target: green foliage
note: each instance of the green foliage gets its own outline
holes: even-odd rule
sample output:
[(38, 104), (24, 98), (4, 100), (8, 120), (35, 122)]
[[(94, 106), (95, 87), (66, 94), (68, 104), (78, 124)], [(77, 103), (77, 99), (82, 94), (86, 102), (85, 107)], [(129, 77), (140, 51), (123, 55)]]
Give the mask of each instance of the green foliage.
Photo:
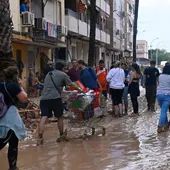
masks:
[(149, 51), (149, 57), (151, 60), (155, 60), (156, 62), (156, 54), (158, 57), (158, 63), (159, 65), (161, 61), (169, 61), (170, 63), (170, 52), (165, 51), (167, 50), (161, 49), (152, 49), (150, 50)]

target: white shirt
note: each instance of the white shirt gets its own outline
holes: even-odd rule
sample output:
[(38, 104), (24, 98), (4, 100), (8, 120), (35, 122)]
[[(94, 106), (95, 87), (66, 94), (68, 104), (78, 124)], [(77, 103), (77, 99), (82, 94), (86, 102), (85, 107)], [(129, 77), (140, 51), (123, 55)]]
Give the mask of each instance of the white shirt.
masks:
[(110, 70), (106, 78), (109, 83), (109, 87), (113, 89), (123, 89), (125, 85), (124, 83), (125, 79), (125, 74), (123, 69), (121, 68), (114, 68)]

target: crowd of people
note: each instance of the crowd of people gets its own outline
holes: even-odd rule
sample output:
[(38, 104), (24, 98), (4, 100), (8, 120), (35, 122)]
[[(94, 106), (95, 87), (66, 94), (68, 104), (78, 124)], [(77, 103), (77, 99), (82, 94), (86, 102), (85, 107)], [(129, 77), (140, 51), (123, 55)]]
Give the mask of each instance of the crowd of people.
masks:
[[(50, 65), (45, 74), (46, 75), (41, 86), (40, 108), (41, 112), (41, 118), (38, 131), (38, 145), (43, 144), (43, 136), (45, 128), (45, 123), (47, 119), (53, 115), (58, 119), (58, 127), (60, 136), (57, 141), (67, 140), (64, 129), (63, 116), (64, 108), (62, 98), (63, 87), (71, 86), (71, 85), (80, 90), (80, 89), (75, 86), (74, 82), (79, 81), (88, 89), (101, 93), (105, 100), (111, 99), (112, 103), (112, 115), (116, 117), (121, 117), (125, 115), (135, 116), (139, 114), (139, 105), (138, 98), (140, 95), (140, 86), (143, 86), (146, 90), (147, 111), (151, 112), (155, 112), (155, 107), (156, 97), (161, 109), (157, 132), (159, 133), (168, 130), (170, 125), (167, 114), (170, 104), (170, 63), (166, 64), (161, 74), (155, 66), (155, 61), (150, 61), (150, 66), (144, 69), (143, 73), (142, 73), (138, 64), (134, 63), (130, 64), (125, 62), (118, 61), (113, 63), (110, 69), (105, 68), (105, 64), (103, 60), (100, 60), (98, 66), (91, 68), (82, 60), (78, 60), (73, 59), (71, 63), (71, 67), (67, 68), (65, 64), (61, 62), (56, 62), (55, 66), (50, 61)], [(25, 127), (19, 114), (17, 107), (19, 102), (28, 102), (28, 98), (26, 93), (22, 87), (22, 82), (19, 81), (17, 67), (11, 66), (3, 68), (3, 75), (0, 80), (0, 150), (9, 142), (8, 157), (10, 170), (17, 170), (18, 141), (26, 136)], [(132, 103), (133, 113), (128, 113), (128, 96), (129, 95)], [(36, 74), (37, 79), (35, 84), (31, 86), (39, 84), (39, 73)], [(32, 83), (32, 76), (30, 71), (30, 83)]]
[[(38, 138), (38, 144), (43, 144), (43, 136), (45, 124), (46, 119), (52, 115), (52, 111), (58, 119), (58, 127), (60, 134), (59, 140), (65, 140), (64, 127), (62, 115), (63, 115), (62, 99), (61, 95), (63, 87), (69, 85), (73, 84), (73, 82), (80, 81), (84, 86), (90, 90), (97, 91), (103, 95), (106, 101), (109, 97), (112, 102), (112, 115), (116, 117), (121, 117), (125, 115), (129, 115), (131, 116), (135, 115), (139, 115), (139, 107), (138, 98), (140, 95), (140, 85), (146, 88), (147, 111), (155, 112), (155, 102), (157, 90), (158, 83), (159, 73), (158, 69), (155, 66), (155, 62), (153, 61), (150, 62), (150, 67), (147, 67), (142, 74), (139, 65), (135, 63), (130, 64), (125, 62), (119, 62), (121, 61), (114, 62), (109, 70), (105, 68), (105, 64), (103, 60), (100, 60), (97, 67), (88, 67), (86, 63), (82, 60), (77, 60), (73, 59), (71, 63), (71, 67), (67, 68), (63, 63), (56, 63), (55, 69), (49, 72), (45, 78), (44, 82), (44, 86), (40, 100), (40, 106), (42, 117), (40, 123), (39, 133)], [(129, 93), (132, 104), (133, 112), (128, 114), (128, 95)], [(158, 132), (160, 132), (160, 129), (165, 129), (163, 124), (159, 124), (158, 128)]]

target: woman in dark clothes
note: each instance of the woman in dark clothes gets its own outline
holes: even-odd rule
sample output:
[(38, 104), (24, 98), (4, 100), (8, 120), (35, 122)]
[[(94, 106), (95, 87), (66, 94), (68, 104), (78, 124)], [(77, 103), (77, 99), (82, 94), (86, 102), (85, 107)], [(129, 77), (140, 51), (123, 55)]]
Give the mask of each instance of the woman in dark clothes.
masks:
[(131, 69), (132, 69), (130, 73), (129, 87), (129, 91), (130, 95), (133, 108), (133, 114), (134, 114), (138, 115), (139, 113), (138, 97), (140, 96), (139, 82), (141, 75), (140, 69), (138, 65), (135, 63), (133, 63)]
[(18, 79), (18, 71), (14, 62), (10, 61), (8, 57), (7, 59), (1, 52), (0, 54), (0, 61), (1, 59), (0, 66), (0, 87), (1, 99), (2, 99), (3, 96), (3, 101), (1, 100), (1, 109), (2, 107), (2, 103), (6, 105), (8, 109), (5, 113), (0, 119), (0, 150), (4, 148), (8, 143), (9, 145), (8, 150), (8, 154), (9, 170), (17, 170), (18, 145), (19, 139), (23, 139), (25, 136), (25, 128), (22, 121), (20, 117), (17, 109), (15, 105), (16, 105), (17, 101), (23, 102), (27, 102), (27, 95), (23, 89), (19, 84)]

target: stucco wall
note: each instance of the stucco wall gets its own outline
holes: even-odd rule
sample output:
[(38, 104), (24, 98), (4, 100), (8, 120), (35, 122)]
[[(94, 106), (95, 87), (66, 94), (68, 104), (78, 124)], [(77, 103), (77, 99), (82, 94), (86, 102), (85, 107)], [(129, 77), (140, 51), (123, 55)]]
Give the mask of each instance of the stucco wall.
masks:
[(21, 26), (20, 21), (21, 20), (20, 17), (20, 13), (19, 0), (9, 0), (10, 4), (11, 15), (13, 23), (14, 29), (16, 31), (20, 31), (21, 30)]

